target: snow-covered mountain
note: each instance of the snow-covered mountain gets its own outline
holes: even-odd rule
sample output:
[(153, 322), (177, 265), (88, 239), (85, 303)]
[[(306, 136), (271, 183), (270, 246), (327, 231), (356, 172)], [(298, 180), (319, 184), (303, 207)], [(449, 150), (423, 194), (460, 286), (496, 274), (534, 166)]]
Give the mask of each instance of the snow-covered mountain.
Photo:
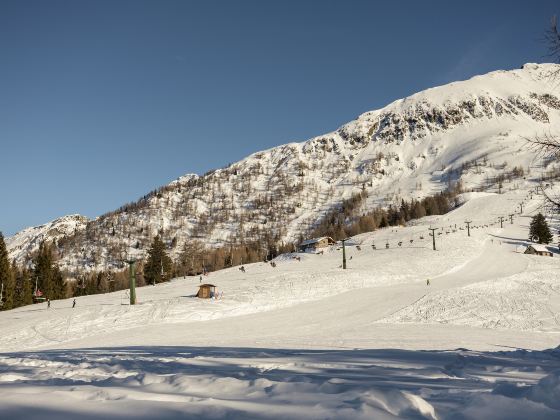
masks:
[[(460, 179), (466, 189), (492, 186), (497, 176), (522, 171), (526, 176), (537, 177), (547, 168), (536, 164), (535, 152), (527, 147), (525, 137), (558, 129), (560, 124), (560, 96), (548, 75), (559, 66), (552, 64), (527, 64), (514, 71), (499, 71), (423, 91), (392, 103), (381, 109), (365, 113), (335, 131), (298, 143), (291, 143), (253, 154), (240, 161), (202, 176), (186, 175), (132, 203), (89, 222), (80, 217), (80, 226), (57, 237), (62, 267), (67, 269), (117, 267), (128, 257), (143, 257), (154, 235), (160, 233), (167, 242), (172, 255), (177, 255), (186, 241), (195, 237), (210, 246), (238, 243), (268, 236), (272, 240), (291, 242), (309, 230), (329, 211), (354, 194), (366, 190), (369, 198), (363, 202), (364, 208), (396, 202), (402, 199), (419, 198), (445, 189)], [(56, 221), (42, 227), (26, 229), (8, 240), (8, 247), (11, 257), (23, 262), (42, 237), (40, 233)]]
[(24, 261), (26, 256), (31, 254), (38, 250), (40, 242), (44, 241), (56, 243), (61, 239), (69, 237), (85, 229), (88, 222), (88, 217), (75, 214), (64, 216), (42, 225), (34, 227), (29, 227), (6, 239), (6, 244), (10, 252), (10, 256), (20, 263)]

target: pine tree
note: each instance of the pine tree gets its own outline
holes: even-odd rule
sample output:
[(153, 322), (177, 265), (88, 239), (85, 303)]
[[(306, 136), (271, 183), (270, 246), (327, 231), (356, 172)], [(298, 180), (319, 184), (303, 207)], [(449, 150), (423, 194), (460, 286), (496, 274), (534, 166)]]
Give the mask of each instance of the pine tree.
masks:
[(29, 271), (27, 269), (17, 270), (14, 265), (15, 279), (14, 306), (17, 307), (31, 304), (33, 303), (32, 294), (32, 283)]
[[(3, 304), (1, 309), (12, 309), (13, 307), (14, 283), (14, 279), (11, 265), (8, 258), (8, 254), (4, 239), (2, 234), (0, 231), (0, 284), (3, 285), (3, 294), (0, 298)], [(2, 289), (1, 285), (0, 289)]]
[(148, 252), (148, 259), (144, 267), (144, 279), (147, 284), (154, 284), (170, 280), (172, 275), (172, 262), (165, 252), (165, 246), (158, 235), (154, 239)]
[(53, 299), (63, 299), (67, 297), (67, 292), (66, 281), (63, 276), (63, 275), (59, 269), (55, 264), (53, 267), (52, 285), (53, 291)]
[(530, 225), (530, 229), (529, 238), (535, 242), (542, 244), (544, 243), (547, 244), (551, 242), (553, 238), (547, 223), (543, 215), (540, 213), (532, 218)]
[(44, 242), (40, 242), (38, 253), (34, 260), (34, 268), (33, 277), (36, 279), (37, 289), (40, 290), (45, 298), (54, 299), (53, 276), (53, 272), (52, 268), (53, 262), (53, 255), (50, 246)]
[(43, 292), (43, 296), (52, 300), (55, 299), (61, 299), (67, 297), (67, 291), (66, 282), (55, 261), (51, 246), (43, 241), (39, 246), (39, 250), (34, 262), (34, 269), (33, 276), (37, 281), (37, 288)]

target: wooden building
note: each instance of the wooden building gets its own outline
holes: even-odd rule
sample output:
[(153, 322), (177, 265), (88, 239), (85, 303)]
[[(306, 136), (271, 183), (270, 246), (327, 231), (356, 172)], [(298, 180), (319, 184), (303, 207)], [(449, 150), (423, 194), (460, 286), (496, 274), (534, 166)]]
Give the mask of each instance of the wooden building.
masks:
[(547, 249), (544, 245), (536, 244), (532, 244), (527, 247), (527, 248), (524, 253), (526, 254), (530, 254), (544, 256), (548, 256), (552, 257), (553, 253)]
[(316, 238), (303, 241), (299, 246), (299, 252), (315, 252), (321, 248), (325, 248), (331, 245), (335, 244), (335, 242), (332, 238), (328, 237), (319, 237), (321, 238)]
[(196, 297), (206, 299), (212, 298), (215, 296), (215, 292), (216, 286), (211, 284), (202, 284), (200, 285), (199, 286), (199, 290), (197, 293)]

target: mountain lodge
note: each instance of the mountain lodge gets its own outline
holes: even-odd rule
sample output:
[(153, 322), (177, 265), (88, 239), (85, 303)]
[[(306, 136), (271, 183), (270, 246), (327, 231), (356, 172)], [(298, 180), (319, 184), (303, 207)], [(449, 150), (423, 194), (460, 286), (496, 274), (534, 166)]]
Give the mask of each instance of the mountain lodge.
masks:
[(536, 244), (532, 244), (527, 247), (527, 248), (524, 253), (525, 254), (530, 254), (544, 256), (548, 256), (553, 257), (553, 253), (547, 249), (544, 245)]
[(299, 252), (316, 252), (318, 249), (327, 247), (336, 243), (331, 237), (324, 236), (326, 237), (321, 237), (307, 240), (303, 241), (299, 246)]

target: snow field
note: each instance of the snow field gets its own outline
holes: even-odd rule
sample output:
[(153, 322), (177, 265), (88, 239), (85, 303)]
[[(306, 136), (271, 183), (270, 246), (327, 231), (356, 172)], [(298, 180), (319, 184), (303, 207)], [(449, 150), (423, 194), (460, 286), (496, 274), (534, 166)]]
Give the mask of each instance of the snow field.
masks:
[[(560, 349), (542, 350), (558, 346), (560, 297), (558, 256), (551, 258), (524, 255), (514, 252), (527, 236), (530, 216), (540, 209), (543, 200), (537, 196), (527, 204), (523, 215), (515, 215), (514, 224), (495, 225), (497, 216), (511, 214), (528, 192), (525, 188), (503, 194), (466, 193), (462, 206), (444, 216), (424, 218), (407, 227), (384, 229), (352, 238), (362, 248), (348, 247), (348, 271), (341, 270), (341, 251), (334, 247), (322, 255), (300, 254), (301, 262), (288, 255), (277, 258), (277, 269), (263, 263), (248, 265), (246, 274), (234, 268), (210, 274), (202, 280), (217, 285), (223, 299), (203, 300), (193, 298), (199, 278), (176, 279), (168, 283), (138, 288), (139, 305), (129, 306), (123, 292), (78, 298), (77, 308), (71, 310), (71, 300), (53, 301), (50, 311), (40, 304), (0, 313), (0, 418), (163, 418), (262, 418), (413, 419), (558, 418), (560, 409)], [(427, 227), (444, 227), (436, 233), (437, 252), (432, 251)], [(471, 238), (461, 228), (465, 220), (473, 220)]]
[(292, 418), (389, 419), (404, 418), (427, 419), (528, 418), (554, 418), (558, 408), (559, 374), (559, 350), (537, 352), (519, 351), (477, 352), (460, 349), (453, 351), (361, 350), (283, 350), (235, 348), (166, 347), (161, 346), (111, 349), (86, 349), (0, 355), (0, 363), (13, 373), (0, 373), (0, 417), (5, 418), (49, 419), (60, 418), (154, 418), (168, 419), (183, 418)]

